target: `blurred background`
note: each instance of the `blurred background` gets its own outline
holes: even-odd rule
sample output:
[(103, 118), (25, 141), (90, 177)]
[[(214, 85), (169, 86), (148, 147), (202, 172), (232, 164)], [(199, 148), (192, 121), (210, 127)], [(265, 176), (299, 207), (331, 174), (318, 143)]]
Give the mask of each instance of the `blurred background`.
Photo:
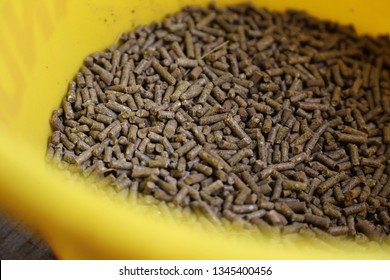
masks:
[(52, 260), (56, 258), (46, 243), (35, 230), (28, 228), (20, 222), (10, 218), (7, 214), (0, 212), (0, 259), (5, 260)]

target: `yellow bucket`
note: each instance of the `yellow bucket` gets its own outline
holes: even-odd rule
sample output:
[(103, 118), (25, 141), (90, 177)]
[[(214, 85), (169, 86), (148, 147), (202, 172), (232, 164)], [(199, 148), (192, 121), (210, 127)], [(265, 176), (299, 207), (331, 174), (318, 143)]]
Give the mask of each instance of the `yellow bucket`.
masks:
[[(207, 4), (209, 0), (170, 0), (166, 1), (144, 0), (66, 0), (62, 1), (36, 0), (2, 0), (0, 7), (0, 207), (13, 214), (21, 216), (30, 224), (39, 229), (60, 258), (69, 259), (251, 259), (311, 259), (315, 258), (390, 259), (390, 246), (371, 243), (361, 246), (349, 241), (330, 244), (318, 241), (312, 242), (300, 239), (263, 237), (241, 231), (234, 232), (223, 229), (206, 231), (194, 228), (183, 222), (173, 222), (174, 218), (158, 218), (137, 206), (131, 207), (105, 199), (102, 195), (90, 192), (76, 182), (70, 184), (63, 175), (50, 172), (44, 160), (47, 140), (50, 132), (49, 119), (52, 110), (58, 107), (69, 82), (77, 71), (84, 57), (90, 53), (108, 46), (113, 43), (119, 34), (140, 24), (145, 24), (162, 19), (165, 14), (173, 12), (188, 4)], [(277, 10), (288, 8), (303, 9), (316, 16), (344, 23), (353, 23), (359, 32), (374, 34), (390, 32), (389, 1), (377, 1), (349, 0), (337, 1), (263, 0), (256, 3)], [(216, 4), (225, 5), (240, 1), (222, 0)]]

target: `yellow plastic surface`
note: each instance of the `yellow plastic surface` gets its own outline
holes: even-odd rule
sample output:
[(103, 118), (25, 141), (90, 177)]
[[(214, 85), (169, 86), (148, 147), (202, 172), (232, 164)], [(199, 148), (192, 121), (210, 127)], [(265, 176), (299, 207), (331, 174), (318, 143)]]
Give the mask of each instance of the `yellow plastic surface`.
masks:
[[(390, 259), (390, 246), (371, 243), (362, 247), (352, 242), (338, 242), (332, 246), (323, 242), (297, 238), (271, 238), (245, 232), (222, 230), (199, 230), (184, 223), (175, 223), (173, 218), (166, 218), (169, 214), (155, 216), (141, 207), (115, 203), (96, 193), (86, 190), (81, 183), (70, 183), (63, 175), (50, 172), (44, 161), (47, 139), (50, 132), (48, 120), (53, 109), (58, 107), (70, 81), (80, 66), (84, 57), (90, 53), (108, 46), (113, 43), (119, 34), (140, 24), (145, 24), (162, 19), (165, 14), (176, 11), (184, 5), (196, 3), (206, 5), (209, 1), (181, 0), (162, 1), (146, 0), (65, 0), (59, 1), (17, 0), (1, 0), (0, 5), (0, 207), (23, 218), (41, 231), (60, 258), (69, 259), (272, 259)], [(343, 1), (262, 0), (253, 2), (274, 9), (282, 10), (288, 7), (303, 9), (316, 16), (344, 23), (353, 23), (360, 33), (388, 33), (390, 29), (390, 2), (385, 0), (379, 1), (347, 0)], [(240, 1), (217, 1), (218, 5), (232, 4)]]

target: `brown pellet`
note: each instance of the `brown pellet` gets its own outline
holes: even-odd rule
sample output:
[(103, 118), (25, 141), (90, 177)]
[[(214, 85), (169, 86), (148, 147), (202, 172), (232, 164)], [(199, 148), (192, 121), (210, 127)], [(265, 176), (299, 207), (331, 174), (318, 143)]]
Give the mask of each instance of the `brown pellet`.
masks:
[(282, 183), (282, 185), (283, 189), (288, 190), (292, 190), (296, 191), (301, 190), (306, 190), (307, 186), (307, 183), (295, 181), (289, 180), (284, 180)]
[(222, 114), (218, 114), (207, 116), (203, 116), (203, 117), (199, 119), (199, 124), (202, 125), (208, 125), (217, 123), (224, 120), (228, 117), (228, 114), (226, 113), (220, 113)]
[(204, 192), (208, 194), (212, 194), (216, 192), (217, 192), (223, 188), (223, 182), (220, 180), (218, 180), (204, 188), (203, 189)]
[(204, 78), (201, 78), (194, 82), (194, 84), (190, 86), (187, 90), (180, 95), (180, 98), (182, 101), (194, 98), (198, 96), (202, 93), (203, 87), (205, 85), (206, 81)]
[(96, 64), (93, 64), (90, 69), (93, 72), (99, 75), (101, 79), (106, 85), (110, 85), (114, 77), (113, 74), (108, 71), (102, 67)]
[(305, 221), (310, 224), (324, 229), (328, 229), (330, 226), (331, 222), (329, 218), (327, 217), (322, 217), (317, 215), (309, 214), (305, 214)]
[(294, 212), (286, 203), (282, 202), (275, 202), (274, 207), (274, 209), (284, 216), (290, 220), (295, 213)]
[(245, 133), (245, 132), (237, 123), (231, 116), (228, 116), (225, 120), (225, 122), (232, 130), (236, 135), (242, 139), (246, 138), (247, 139), (251, 138)]
[(174, 152), (176, 153), (180, 156), (182, 156), (186, 154), (188, 152), (193, 148), (196, 146), (196, 142), (193, 140), (191, 140), (189, 141), (183, 145), (178, 149)]
[(367, 143), (367, 137), (361, 136), (360, 135), (348, 134), (336, 132), (336, 134), (335, 135), (337, 140), (342, 142), (358, 144), (363, 144)]
[(198, 145), (193, 148), (193, 149), (188, 152), (187, 152), (186, 156), (188, 160), (192, 160), (196, 158), (201, 150), (203, 149), (202, 146)]
[(350, 159), (351, 157), (351, 162), (353, 166), (359, 166), (360, 164), (359, 153), (357, 145), (353, 144), (348, 144), (347, 147), (349, 151)]
[(220, 160), (209, 153), (203, 150), (202, 149), (199, 153), (199, 157), (208, 164), (215, 168), (215, 169), (220, 170), (223, 168), (223, 165), (221, 161)]
[(267, 134), (269, 133), (272, 127), (272, 119), (265, 119), (262, 126), (262, 132), (263, 132)]
[(161, 158), (160, 159), (156, 159), (148, 161), (148, 167), (155, 168), (167, 168), (169, 163), (167, 159)]
[(358, 204), (352, 205), (342, 209), (342, 212), (347, 216), (348, 216), (359, 213), (360, 212), (366, 210), (366, 205), (365, 203), (362, 203)]
[(346, 179), (346, 173), (342, 171), (342, 172), (339, 173), (331, 177), (324, 182), (319, 185), (317, 189), (317, 191), (319, 194), (323, 194), (324, 193), (330, 188), (341, 181)]
[(204, 165), (200, 163), (195, 163), (192, 168), (195, 170), (204, 174), (207, 176), (209, 176), (213, 173), (213, 169), (211, 167)]
[(159, 169), (155, 168), (151, 168), (140, 166), (134, 166), (132, 172), (132, 177), (136, 178), (141, 177), (147, 177), (151, 175), (159, 175)]
[(177, 101), (184, 92), (190, 87), (191, 83), (187, 82), (189, 81), (185, 81), (181, 80), (183, 81), (179, 81), (175, 90), (171, 95), (170, 97), (170, 101), (175, 102), (173, 101)]
[(328, 233), (329, 233), (334, 236), (347, 235), (349, 231), (349, 230), (348, 226), (332, 226), (328, 228)]
[(387, 212), (384, 210), (379, 213), (379, 217), (382, 221), (384, 224), (385, 225), (390, 225), (390, 217), (388, 213), (389, 212)]
[(176, 83), (176, 79), (160, 64), (157, 60), (153, 60), (151, 64), (152, 64), (152, 66), (156, 71), (169, 85), (173, 85)]
[(271, 211), (267, 212), (264, 218), (272, 225), (277, 226), (284, 226), (288, 224), (288, 222), (286, 218), (281, 214), (274, 210), (269, 210)]
[(319, 154), (316, 155), (316, 160), (328, 167), (332, 169), (335, 169), (337, 165), (337, 162), (333, 160), (327, 156), (319, 153)]
[(245, 148), (239, 151), (229, 159), (226, 161), (232, 166), (233, 166), (237, 164), (239, 162), (244, 158), (253, 156), (253, 151), (249, 149)]
[(256, 48), (257, 46), (258, 51), (261, 51), (260, 52), (266, 49), (274, 42), (274, 38), (268, 35), (264, 37), (256, 43)]
[(373, 240), (378, 241), (382, 238), (382, 235), (380, 231), (376, 228), (374, 224), (366, 220), (361, 220), (356, 223), (356, 229), (361, 232), (365, 234), (368, 237)]
[(340, 211), (330, 203), (324, 203), (323, 210), (324, 214), (329, 217), (332, 218), (340, 218), (342, 215), (341, 211)]
[(304, 213), (306, 210), (306, 202), (304, 201), (294, 200), (290, 200), (292, 201), (287, 201), (285, 202), (291, 209), (292, 210), (296, 213)]
[(188, 175), (184, 180), (185, 183), (189, 185), (192, 185), (200, 182), (207, 178), (206, 177), (204, 174), (200, 173), (196, 173), (194, 174)]

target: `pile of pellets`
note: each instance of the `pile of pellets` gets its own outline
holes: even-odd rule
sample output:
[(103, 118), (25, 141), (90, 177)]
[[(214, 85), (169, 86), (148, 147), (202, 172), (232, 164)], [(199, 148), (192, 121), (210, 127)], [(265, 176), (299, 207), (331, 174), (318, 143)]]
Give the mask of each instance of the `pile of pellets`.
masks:
[(94, 53), (86, 58), (62, 102), (62, 107), (54, 111), (50, 121), (53, 130), (48, 147), (48, 157), (56, 163), (79, 167), (83, 175), (97, 177), (114, 188), (119, 193), (151, 196), (158, 200), (202, 214), (213, 223), (220, 224), (225, 220), (251, 227), (275, 226), (286, 232), (299, 232), (305, 230), (358, 239), (382, 241), (390, 235), (390, 36), (369, 37), (357, 35), (353, 27), (316, 19), (301, 11), (289, 10), (282, 14), (243, 4), (222, 8), (212, 5), (208, 8), (189, 6), (157, 23), (153, 23), (122, 34), (118, 42), (104, 51)]

